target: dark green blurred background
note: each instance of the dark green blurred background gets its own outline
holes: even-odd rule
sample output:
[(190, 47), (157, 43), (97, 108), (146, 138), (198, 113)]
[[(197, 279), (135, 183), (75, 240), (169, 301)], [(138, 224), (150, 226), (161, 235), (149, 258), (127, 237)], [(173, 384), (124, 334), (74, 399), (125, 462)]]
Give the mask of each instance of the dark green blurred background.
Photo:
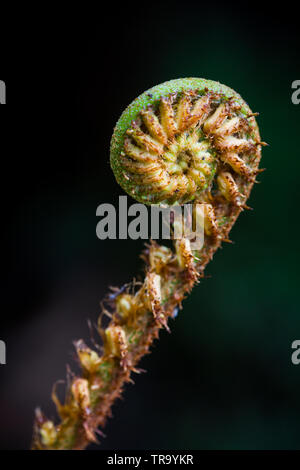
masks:
[(116, 203), (123, 192), (117, 185), (109, 166), (109, 142), (116, 121), (123, 110), (137, 95), (154, 85), (170, 79), (193, 76), (217, 80), (237, 90), (254, 111), (261, 112), (258, 120), (263, 140), (270, 144), (263, 152), (262, 166), (268, 170), (260, 176), (249, 203), (255, 210), (241, 215), (230, 236), (236, 245), (224, 245), (207, 268), (207, 276), (184, 303), (184, 309), (171, 325), (172, 335), (162, 332), (151, 354), (140, 362), (147, 373), (136, 377), (136, 384), (127, 386), (123, 398), (113, 408), (114, 418), (107, 423), (101, 449), (299, 449), (300, 392), (300, 367), (291, 363), (291, 343), (300, 337), (299, 264), (299, 179), (300, 163), (299, 140), (300, 107), (291, 103), (291, 83), (300, 78), (298, 21), (294, 9), (271, 9), (212, 5), (185, 2), (135, 8), (111, 6), (107, 12), (46, 10), (39, 13), (39, 21), (23, 24), (14, 38), (9, 27), (0, 33), (6, 46), (0, 70), (2, 80), (6, 80), (8, 107), (1, 113), (2, 197), (3, 226), (2, 261), (2, 310), (0, 337), (7, 343), (7, 366), (0, 366), (0, 449), (21, 449), (29, 447), (34, 407), (40, 404), (50, 417), (56, 417), (50, 399), (51, 388), (55, 380), (65, 378), (65, 363), (74, 364), (73, 339), (89, 337), (87, 319), (96, 320), (100, 301), (110, 285), (122, 285), (142, 270), (139, 256), (143, 241), (101, 241), (96, 238), (96, 207), (103, 202)]

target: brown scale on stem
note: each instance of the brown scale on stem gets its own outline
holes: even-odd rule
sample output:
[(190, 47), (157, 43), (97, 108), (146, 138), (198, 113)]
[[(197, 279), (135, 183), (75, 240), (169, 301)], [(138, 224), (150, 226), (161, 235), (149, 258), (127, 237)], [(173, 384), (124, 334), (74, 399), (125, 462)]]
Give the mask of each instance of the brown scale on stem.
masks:
[[(147, 203), (180, 204), (193, 201), (194, 214), (202, 220), (205, 237), (203, 247), (198, 251), (193, 251), (189, 240), (185, 237), (175, 241), (173, 250), (152, 241), (146, 247), (142, 255), (145, 265), (145, 274), (142, 282), (129, 284), (120, 289), (113, 289), (103, 303), (102, 314), (98, 323), (98, 330), (103, 342), (101, 351), (89, 348), (82, 340), (74, 342), (81, 369), (81, 376), (71, 376), (68, 384), (64, 404), (60, 404), (54, 388), (52, 396), (61, 422), (56, 425), (37, 409), (34, 430), (33, 449), (83, 449), (91, 442), (97, 442), (96, 434), (104, 427), (114, 401), (121, 396), (125, 384), (132, 381), (131, 374), (139, 372), (137, 365), (142, 356), (146, 354), (162, 328), (169, 329), (168, 321), (181, 306), (184, 299), (203, 275), (204, 269), (222, 242), (227, 241), (230, 230), (245, 205), (258, 172), (262, 142), (255, 121), (256, 113), (243, 111), (240, 103), (233, 97), (205, 89), (201, 93), (196, 89), (186, 89), (179, 92), (168, 93), (149, 105), (142, 108), (125, 131), (118, 157), (123, 181), (133, 183), (135, 188), (128, 191), (132, 196)], [(110, 320), (104, 327), (104, 314)]]

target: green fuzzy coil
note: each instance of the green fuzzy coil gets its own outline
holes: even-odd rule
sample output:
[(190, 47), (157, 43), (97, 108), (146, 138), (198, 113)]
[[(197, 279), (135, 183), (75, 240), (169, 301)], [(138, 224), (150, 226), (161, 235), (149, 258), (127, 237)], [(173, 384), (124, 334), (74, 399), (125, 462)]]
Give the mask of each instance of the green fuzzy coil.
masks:
[[(155, 201), (136, 190), (137, 186), (136, 182), (131, 178), (126, 178), (123, 165), (120, 156), (124, 146), (124, 141), (126, 133), (132, 124), (138, 117), (141, 111), (146, 109), (150, 106), (157, 106), (159, 101), (163, 97), (179, 93), (197, 90), (199, 96), (203, 95), (207, 92), (217, 94), (221, 96), (225, 99), (231, 99), (242, 108), (239, 111), (240, 115), (245, 116), (251, 112), (247, 103), (242, 99), (240, 95), (230, 88), (217, 82), (200, 78), (184, 78), (169, 81), (153, 87), (143, 93), (134, 100), (124, 111), (120, 117), (115, 127), (111, 142), (110, 159), (111, 167), (115, 175), (117, 181), (126, 192), (139, 202), (147, 204), (151, 204)], [(179, 202), (175, 199), (170, 202), (164, 201), (169, 205)]]

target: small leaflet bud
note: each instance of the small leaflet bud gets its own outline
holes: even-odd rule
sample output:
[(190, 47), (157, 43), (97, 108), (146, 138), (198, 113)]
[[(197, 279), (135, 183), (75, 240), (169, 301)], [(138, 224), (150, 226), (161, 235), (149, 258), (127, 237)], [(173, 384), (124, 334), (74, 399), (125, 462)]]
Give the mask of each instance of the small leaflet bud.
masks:
[(116, 302), (116, 307), (117, 311), (122, 318), (127, 318), (134, 313), (134, 306), (135, 308), (134, 301), (134, 296), (133, 296), (129, 294), (122, 294), (117, 297)]
[(85, 379), (78, 378), (76, 379), (75, 379), (72, 385), (72, 393), (77, 406), (83, 411), (86, 412), (88, 411), (90, 404), (90, 397), (89, 392), (88, 381)]
[(57, 434), (55, 426), (53, 422), (49, 420), (42, 424), (42, 425), (40, 429), (40, 433), (42, 438), (42, 441), (45, 446), (51, 446), (55, 443), (57, 436)]
[(106, 340), (105, 349), (107, 354), (117, 357), (121, 357), (122, 353), (122, 352), (126, 347), (127, 342), (125, 332), (122, 327), (118, 326), (110, 326), (105, 330)]
[(84, 342), (82, 340), (78, 340), (80, 341), (75, 342), (75, 347), (82, 367), (91, 373), (95, 372), (99, 366), (101, 362), (101, 359), (95, 351), (86, 346)]

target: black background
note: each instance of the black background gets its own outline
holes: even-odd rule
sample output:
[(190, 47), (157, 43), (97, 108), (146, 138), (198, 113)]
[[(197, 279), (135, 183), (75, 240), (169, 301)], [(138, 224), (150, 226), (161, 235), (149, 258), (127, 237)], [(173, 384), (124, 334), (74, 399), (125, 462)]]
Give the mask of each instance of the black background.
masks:
[(294, 5), (273, 7), (251, 4), (229, 5), (169, 2), (162, 4), (101, 5), (93, 11), (87, 7), (17, 7), (14, 12), (2, 12), (0, 78), (7, 84), (7, 105), (1, 107), (1, 177), (2, 252), (1, 313), (0, 336), (7, 343), (7, 364), (0, 369), (0, 449), (24, 449), (30, 446), (33, 410), (39, 404), (51, 418), (56, 416), (50, 400), (51, 386), (58, 379), (65, 378), (65, 365), (74, 361), (72, 340), (79, 337), (88, 338), (87, 317), (96, 320), (100, 301), (109, 285), (121, 285), (142, 270), (138, 256), (143, 243), (129, 240), (100, 242), (95, 236), (96, 208), (102, 202), (116, 203), (121, 192), (109, 167), (109, 144), (114, 125), (122, 111), (134, 98), (151, 86), (173, 78), (196, 76), (217, 80), (237, 90), (261, 116), (259, 120), (263, 139), (269, 142), (263, 163), (268, 169), (250, 202), (256, 212), (242, 216), (233, 231), (234, 246), (226, 247), (218, 253), (208, 269), (213, 278), (205, 280), (186, 302), (184, 311), (172, 325), (172, 336), (164, 333), (153, 351), (140, 365), (149, 372), (136, 378), (136, 385), (127, 387), (124, 400), (114, 405), (114, 419), (108, 421), (101, 449), (150, 448), (238, 449), (299, 448), (299, 406), (300, 367), (290, 365), (291, 342), (300, 337), (298, 264), (299, 258), (298, 173), (300, 169), (299, 140), (299, 108), (291, 103), (291, 82), (299, 78), (299, 19)]

